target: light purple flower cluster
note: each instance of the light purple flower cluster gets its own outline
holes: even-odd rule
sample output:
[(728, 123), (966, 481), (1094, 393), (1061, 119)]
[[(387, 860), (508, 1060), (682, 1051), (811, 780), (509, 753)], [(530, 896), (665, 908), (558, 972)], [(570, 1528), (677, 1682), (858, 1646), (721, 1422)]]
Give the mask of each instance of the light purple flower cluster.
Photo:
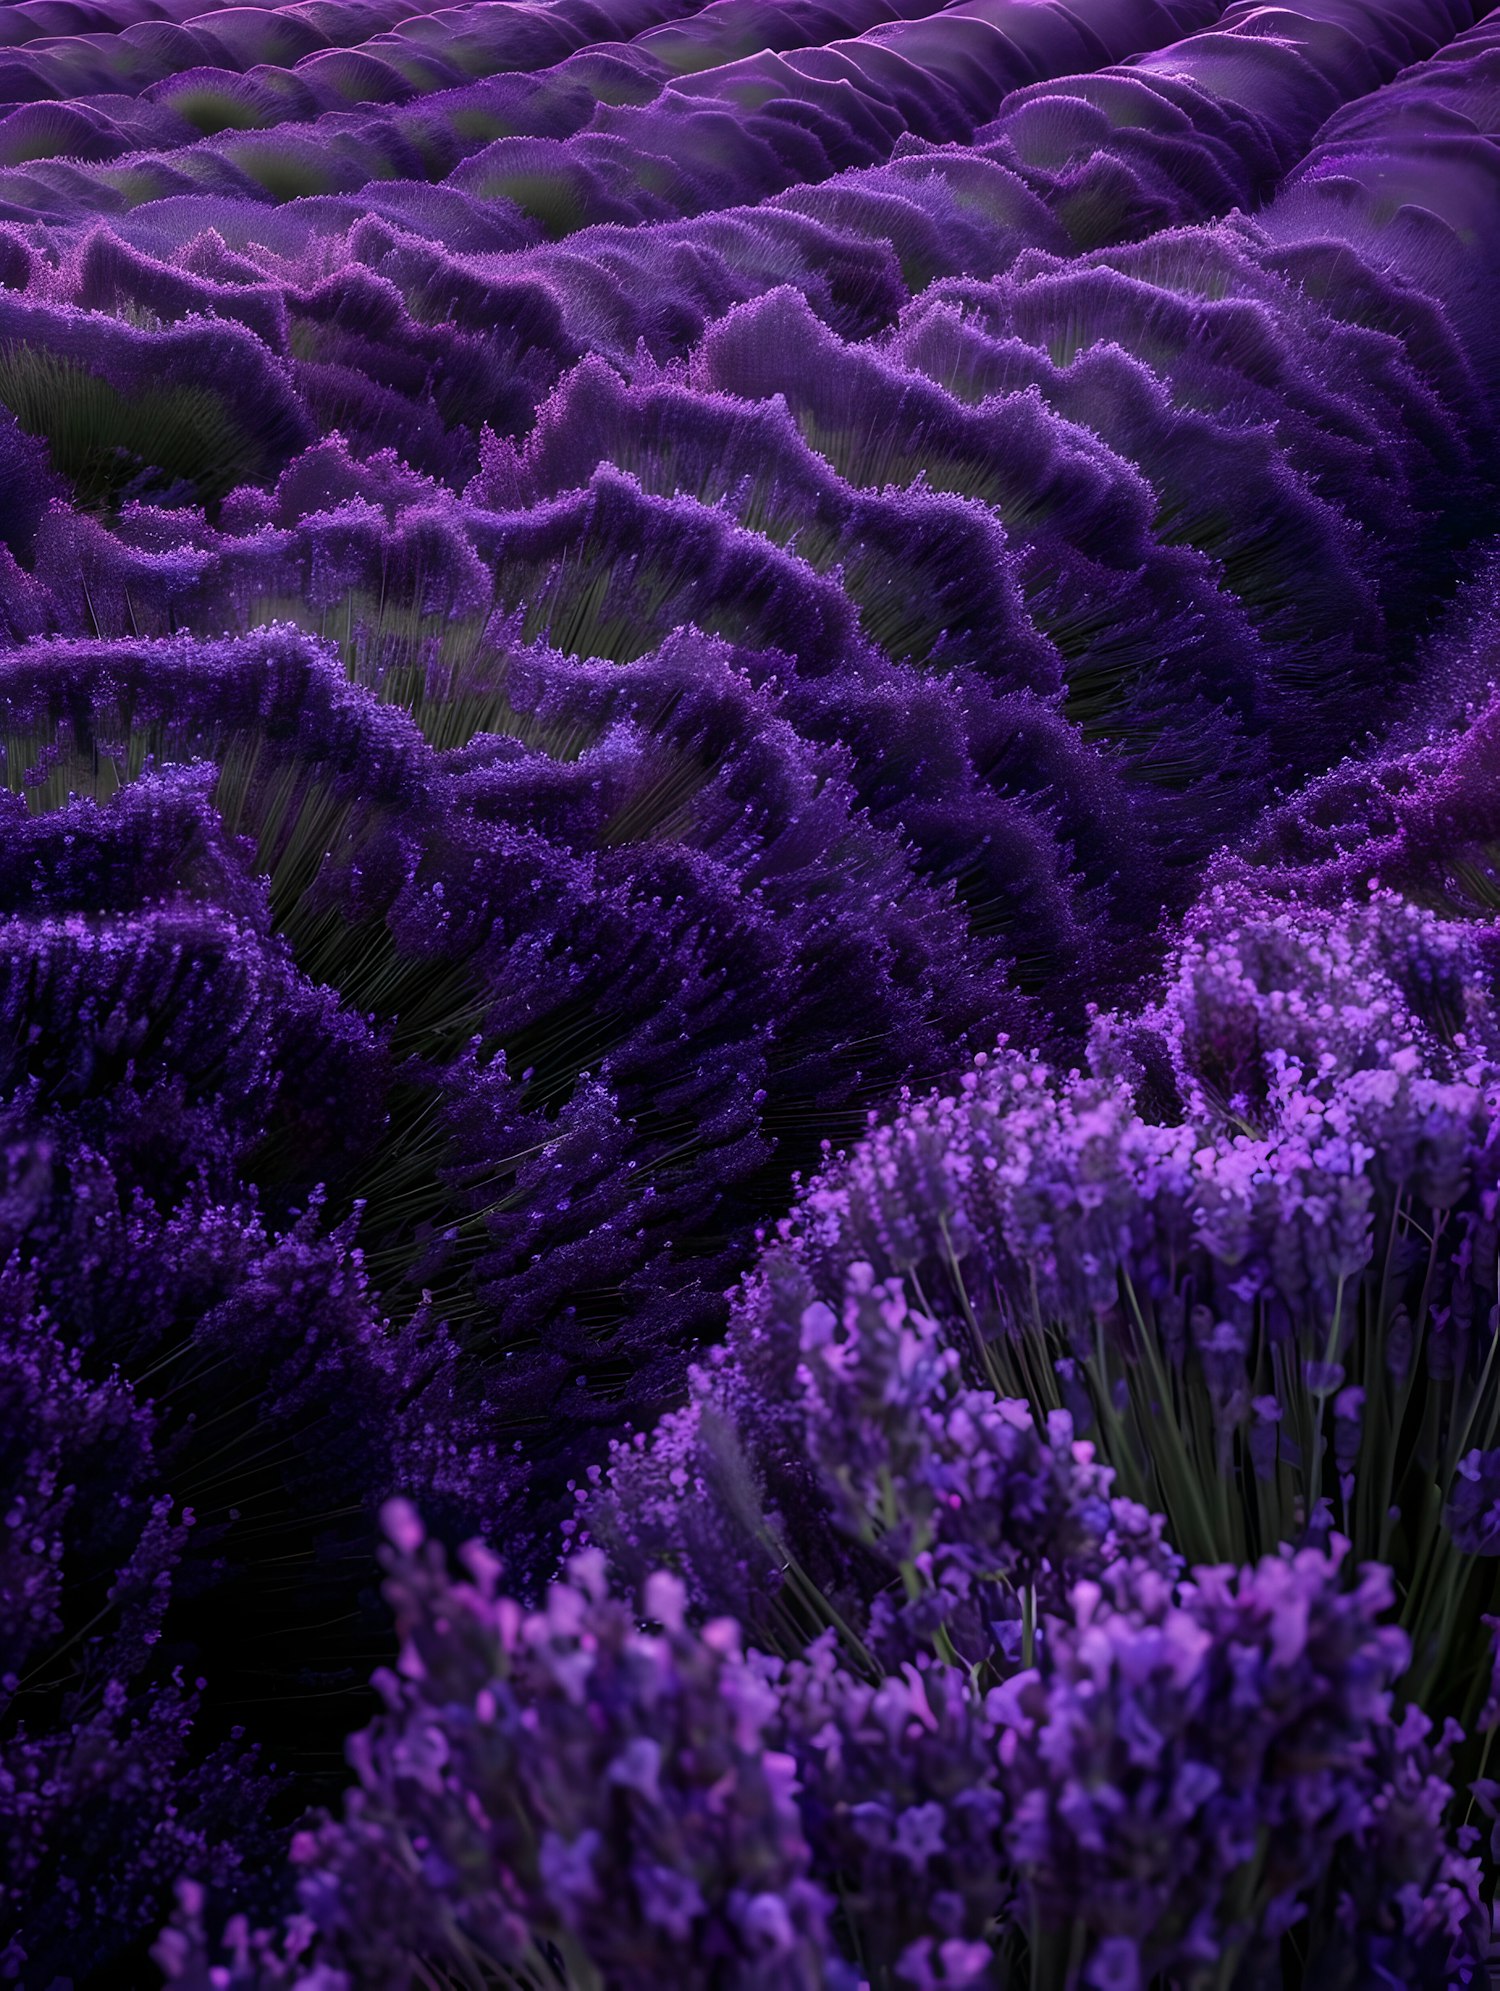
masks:
[[(1474, 1508), (1499, 1409), (1490, 1359), (1495, 1300), (1494, 1019), (1482, 933), (1379, 893), (1334, 922), (1217, 890), (1203, 899), (1159, 1001), (1128, 1022), (1101, 1020), (1093, 1040), (1097, 1075), (1062, 1077), (1008, 1050), (978, 1066), (957, 1094), (916, 1102), (808, 1188), (779, 1245), (816, 1296), (832, 1298), (856, 1264), (905, 1281), (981, 1375), (1037, 1403), (1070, 1407), (1122, 1475), (1122, 1490), (1167, 1513), (1172, 1541), (1191, 1556), (1244, 1555), (1337, 1522), (1363, 1555), (1389, 1557), (1433, 1587), (1423, 1600), (1441, 1621), (1417, 1639), (1424, 1678), (1457, 1664), (1448, 1586), (1468, 1581), (1422, 1485), (1435, 1481), (1459, 1517)], [(1471, 1556), (1477, 1520), (1462, 1522), (1456, 1543)]]
[(508, 1967), (524, 1981), (643, 1987), (672, 1972), (691, 1985), (978, 1986), (1025, 1946), (1040, 1980), (1115, 1988), (1265, 1969), (1286, 1934), (1302, 1932), (1327, 1982), (1466, 1983), (1485, 1942), (1476, 1865), (1444, 1837), (1450, 1734), (1436, 1739), (1418, 1709), (1395, 1715), (1390, 1690), (1408, 1652), (1402, 1633), (1377, 1623), (1391, 1600), (1385, 1571), (1343, 1584), (1339, 1552), (1291, 1551), (1242, 1572), (1206, 1567), (1189, 1584), (1138, 1563), (1116, 1562), (1101, 1583), (1079, 1582), (1046, 1620), (1038, 1658), (987, 1689), (976, 1671), (929, 1660), (871, 1679), (840, 1662), (830, 1632), (790, 1664), (743, 1650), (732, 1619), (688, 1626), (678, 1579), (659, 1572), (645, 1583), (639, 1610), (607, 1594), (603, 1557), (577, 1555), (536, 1612), (496, 1591), (497, 1560), (476, 1543), (462, 1552), (469, 1580), (454, 1579), (406, 1506), (388, 1509), (390, 1592), (404, 1643), (396, 1671), (378, 1676), (387, 1711), (349, 1745), (358, 1784), (341, 1821), (314, 1824), (293, 1842), (300, 1905), (279, 1931), (233, 1920), (217, 1953), (205, 1935), (202, 1888), (189, 1883), (155, 1953), (170, 1981), (191, 1987), (402, 1985), (415, 1967), (473, 1981)]
[(699, 1609), (732, 1604), (747, 1620), (787, 1636), (802, 1610), (824, 1610), (889, 1665), (935, 1649), (947, 1660), (979, 1667), (1030, 1649), (1040, 1610), (1060, 1605), (1075, 1582), (1124, 1557), (1171, 1573), (1176, 1564), (1152, 1515), (1112, 1496), (1113, 1470), (1096, 1462), (1093, 1445), (1074, 1439), (1069, 1412), (1057, 1409), (1040, 1429), (1030, 1403), (965, 1384), (959, 1351), (932, 1320), (911, 1309), (899, 1278), (878, 1285), (868, 1264), (851, 1266), (837, 1309), (816, 1297), (810, 1280), (771, 1275), (753, 1294), (712, 1363), (694, 1372), (691, 1405), (663, 1419), (650, 1439), (619, 1443), (583, 1501), (583, 1525), (619, 1568), (643, 1573), (665, 1560), (680, 1571)]
[[(292, 1975), (266, 1965), (264, 1981), (306, 1981), (302, 1954), (345, 1973), (320, 1981), (376, 1986), (408, 1983), (412, 1956), (483, 1970), (544, 1971), (554, 1961), (573, 1983), (646, 1987), (675, 1972), (691, 1984), (821, 1986), (830, 1900), (809, 1877), (809, 1853), (796, 1807), (796, 1763), (778, 1743), (775, 1683), (725, 1619), (694, 1632), (684, 1624), (681, 1585), (663, 1573), (646, 1585), (641, 1606), (654, 1629), (642, 1629), (628, 1603), (607, 1596), (602, 1556), (578, 1555), (535, 1613), (497, 1590), (498, 1561), (477, 1542), (464, 1551), (467, 1579), (455, 1581), (409, 1507), (388, 1508), (390, 1595), (403, 1645), (395, 1670), (376, 1677), (388, 1712), (350, 1746), (361, 1789), (344, 1822), (304, 1834), (293, 1845), (302, 1908), (288, 1928)], [(193, 1982), (192, 1941), (175, 1931), (157, 1946), (169, 1979)], [(228, 1983), (262, 1982), (257, 1939), (229, 1934), (249, 1970), (232, 1969)]]
[(1048, 1642), (1050, 1664), (1007, 1681), (994, 1697), (1002, 1762), (1017, 1799), (1008, 1845), (1041, 1914), (1077, 1951), (1083, 1931), (1095, 1939), (1082, 1981), (1101, 1991), (1133, 1991), (1161, 1978), (1169, 1982), (1274, 1981), (1282, 1937), (1300, 1940), (1308, 1982), (1451, 1984), (1458, 1956), (1485, 1943), (1476, 1861), (1436, 1850), (1452, 1737), (1435, 1738), (1419, 1709), (1393, 1715), (1390, 1689), (1409, 1656), (1403, 1633), (1374, 1623), (1392, 1599), (1389, 1572), (1370, 1566), (1351, 1591), (1339, 1592), (1336, 1557), (1304, 1549), (1241, 1571), (1206, 1567), (1180, 1588), (1118, 1569), (1073, 1594), (1073, 1622)]

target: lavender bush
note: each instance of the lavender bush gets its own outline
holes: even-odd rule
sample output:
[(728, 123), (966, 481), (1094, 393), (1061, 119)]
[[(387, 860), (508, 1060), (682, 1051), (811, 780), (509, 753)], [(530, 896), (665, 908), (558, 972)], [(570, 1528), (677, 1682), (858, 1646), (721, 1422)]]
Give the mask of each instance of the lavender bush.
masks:
[(1351, 1592), (1339, 1583), (1340, 1551), (1288, 1551), (1248, 1570), (1202, 1569), (1190, 1583), (1125, 1555), (1101, 1582), (1079, 1581), (1039, 1629), (1036, 1663), (920, 1661), (886, 1677), (841, 1659), (831, 1632), (790, 1662), (745, 1648), (732, 1618), (689, 1627), (679, 1580), (658, 1571), (633, 1606), (608, 1594), (601, 1554), (578, 1554), (535, 1613), (496, 1590), (497, 1560), (475, 1542), (463, 1552), (469, 1581), (454, 1581), (407, 1506), (388, 1511), (390, 1594), (404, 1641), (396, 1671), (380, 1676), (387, 1711), (350, 1744), (359, 1785), (341, 1821), (316, 1823), (293, 1842), (300, 1903), (279, 1930), (232, 1921), (217, 1962), (202, 1929), (203, 1889), (187, 1882), (155, 1953), (170, 1981), (190, 1985), (404, 1984), (421, 1972), (447, 1981), (646, 1985), (671, 1970), (692, 1984), (979, 1985), (1012, 1968), (1038, 1983), (1377, 1982), (1470, 1982), (1485, 1939), (1476, 1865), (1443, 1836), (1450, 1742), (1414, 1707), (1395, 1717), (1390, 1689), (1407, 1656), (1403, 1634), (1381, 1624), (1389, 1579), (1372, 1568)]

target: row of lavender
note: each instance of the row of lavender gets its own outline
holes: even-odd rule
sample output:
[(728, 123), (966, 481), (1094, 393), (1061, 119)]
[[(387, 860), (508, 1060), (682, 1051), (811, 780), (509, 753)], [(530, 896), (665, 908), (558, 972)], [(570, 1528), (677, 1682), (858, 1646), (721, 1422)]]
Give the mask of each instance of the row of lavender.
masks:
[[(1415, 805), (1366, 858), (1367, 788), (1318, 790), (1193, 909), (1163, 1003), (1092, 1035), (1088, 1082), (985, 1050), (1000, 1032), (1074, 1058), (1086, 1003), (1124, 999), (1221, 842), (1412, 699), (1437, 700), (1427, 624), (1494, 517), (1496, 41), (1469, 0), (1318, 0), (1295, 10), (963, 0), (959, 6), (483, 6), (399, 19), (343, 3), (107, 25), (22, 0), (0, 82), (0, 399), (9, 408), (3, 561), (5, 1302), (4, 1955), (22, 1982), (127, 1970), (178, 1874), (195, 1877), (159, 1955), (173, 1976), (207, 1972), (198, 1916), (246, 1904), (213, 1982), (408, 1983), (413, 1964), (474, 1983), (989, 1983), (1456, 1983), (1482, 1952), (1481, 1869), (1447, 1799), (1476, 1748), (1399, 1701), (1486, 1727), (1491, 1403), (1484, 861)], [(364, 1789), (345, 1823), (298, 1837), (303, 1907), (276, 1937), (284, 1820), (327, 1787), (385, 1632), (368, 1546), (378, 1502), (399, 1491), (449, 1540), (486, 1532), (529, 1581), (610, 1429), (668, 1403), (792, 1182), (897, 1090), (967, 1073), (959, 1105), (919, 1105), (808, 1193), (680, 1411), (593, 1476), (580, 1523), (659, 1631), (609, 1599), (598, 1549), (528, 1618), (476, 1550), (457, 1589), (406, 1508), (390, 1510), (404, 1673), (352, 1755)], [(1482, 779), (1484, 727), (1454, 760), (1349, 778), (1399, 796)], [(1332, 1531), (1395, 1569), (1405, 1634), (1379, 1626), (1385, 1579), (1341, 1576)], [(1266, 1556), (1258, 1571), (1185, 1581), (1182, 1564)]]

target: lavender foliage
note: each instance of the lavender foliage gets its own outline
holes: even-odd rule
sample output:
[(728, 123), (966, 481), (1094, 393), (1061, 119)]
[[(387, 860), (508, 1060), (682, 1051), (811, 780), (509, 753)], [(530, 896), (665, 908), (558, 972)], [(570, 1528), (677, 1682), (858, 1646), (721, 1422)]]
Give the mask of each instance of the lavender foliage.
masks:
[[(1478, 1889), (1495, 1865), (1457, 1787), (1488, 1817), (1500, 1388), (1495, 1369), (1493, 620), (1497, 31), (1483, 0), (1100, 0), (502, 0), (426, 10), (383, 0), (204, 9), (186, 0), (20, 0), (0, 13), (0, 1585), (0, 1974), (26, 1985), (133, 1981), (181, 1879), (161, 1965), (199, 1983), (815, 1984), (1448, 1984), (1480, 1968)], [(403, 1662), (364, 1687), (388, 1637), (372, 1559), (382, 1508)], [(304, 1804), (336, 1805), (349, 1731), (360, 1794), (279, 1852)]]

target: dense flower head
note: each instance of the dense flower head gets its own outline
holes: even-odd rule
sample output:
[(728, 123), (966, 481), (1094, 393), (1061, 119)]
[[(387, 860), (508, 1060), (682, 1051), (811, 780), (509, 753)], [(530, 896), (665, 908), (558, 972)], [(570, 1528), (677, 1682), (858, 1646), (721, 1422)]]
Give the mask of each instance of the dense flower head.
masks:
[(1391, 1600), (1383, 1569), (1345, 1581), (1342, 1549), (1289, 1551), (1248, 1568), (1203, 1567), (1189, 1579), (1127, 1560), (1060, 1595), (1032, 1662), (1006, 1664), (998, 1684), (929, 1657), (882, 1676), (849, 1665), (830, 1630), (789, 1662), (745, 1650), (733, 1619), (688, 1623), (684, 1586), (665, 1571), (649, 1577), (635, 1606), (611, 1594), (599, 1552), (576, 1554), (535, 1611), (498, 1591), (498, 1558), (471, 1542), (455, 1576), (407, 1505), (387, 1508), (389, 1592), (404, 1643), (395, 1669), (376, 1677), (386, 1708), (349, 1746), (357, 1782), (340, 1820), (311, 1823), (292, 1841), (300, 1904), (278, 1929), (231, 1920), (216, 1964), (195, 1882), (153, 1952), (172, 1983), (250, 1987), (405, 1983), (414, 1967), (454, 1974), (553, 1969), (568, 1983), (646, 1984), (670, 1969), (690, 1983), (856, 1985), (866, 1955), (897, 1985), (982, 1984), (1009, 1954), (1045, 1973), (1065, 1951), (1095, 1986), (1207, 1980), (1226, 1954), (1261, 1969), (1317, 1906), (1310, 1942), (1319, 1968), (1426, 1983), (1464, 1981), (1483, 1944), (1477, 1867), (1443, 1830), (1451, 1745), (1416, 1708), (1397, 1713), (1391, 1689), (1408, 1653), (1403, 1633), (1380, 1622)]
[[(388, 1711), (350, 1746), (361, 1789), (344, 1821), (298, 1839), (303, 1921), (359, 1984), (400, 1984), (412, 1953), (491, 1967), (536, 1965), (549, 1955), (590, 1962), (608, 1982), (644, 1987), (672, 1970), (694, 1983), (821, 1985), (829, 1900), (813, 1880), (796, 1802), (796, 1762), (777, 1745), (775, 1685), (726, 1619), (694, 1632), (684, 1623), (681, 1585), (663, 1573), (646, 1586), (640, 1606), (652, 1628), (643, 1630), (629, 1604), (607, 1595), (598, 1552), (577, 1556), (535, 1612), (498, 1591), (498, 1561), (477, 1542), (464, 1552), (465, 1577), (450, 1578), (441, 1549), (424, 1548), (416, 1515), (401, 1503), (387, 1511), (389, 1592), (403, 1646), (395, 1667), (377, 1680)], [(168, 1936), (159, 1951), (171, 1977), (181, 1973), (184, 1945)]]
[(615, 1442), (609, 1465), (581, 1495), (583, 1527), (627, 1571), (666, 1559), (679, 1570), (698, 1608), (722, 1607), (726, 1600), (773, 1635), (791, 1636), (809, 1606), (861, 1625), (860, 1639), (887, 1664), (933, 1650), (976, 1667), (1020, 1652), (1031, 1636), (1039, 1606), (1122, 1555), (1168, 1571), (1177, 1565), (1153, 1516), (1112, 1494), (1113, 1471), (1097, 1462), (1093, 1445), (1074, 1438), (1069, 1412), (1057, 1409), (1041, 1427), (1030, 1403), (965, 1384), (959, 1351), (937, 1323), (912, 1308), (899, 1278), (877, 1284), (869, 1265), (854, 1265), (837, 1309), (816, 1298), (808, 1280), (771, 1275), (752, 1295), (713, 1361), (694, 1372), (690, 1406), (665, 1418), (648, 1440)]
[(1009, 1803), (1001, 1779), (993, 1721), (965, 1670), (928, 1658), (875, 1680), (841, 1662), (835, 1634), (830, 1631), (779, 1672), (780, 1718), (796, 1746), (802, 1807), (820, 1878), (836, 1882), (847, 1930), (853, 1929), (861, 1953), (895, 1967), (898, 1982), (921, 1984), (935, 1966), (954, 1982), (968, 1969), (981, 1982), (993, 1959), (987, 1940), (1013, 1913), (1015, 1881), (999, 1851)]
[(958, 1092), (916, 1101), (808, 1190), (788, 1235), (798, 1256), (815, 1267), (848, 1252), (917, 1276), (924, 1291), (942, 1291), (954, 1273), (976, 1302), (1009, 1318), (1115, 1319), (1122, 1270), (1141, 1293), (1161, 1300), (1181, 1277), (1173, 1262), (1196, 1251), (1197, 1304), (1234, 1319), (1263, 1297), (1281, 1334), (1326, 1317), (1334, 1290), (1369, 1264), (1381, 1192), (1401, 1188), (1446, 1209), (1483, 1178), (1494, 1020), (1478, 935), (1385, 893), (1334, 923), (1271, 903), (1260, 917), (1227, 890), (1199, 904), (1158, 1001), (1128, 1020), (1101, 1018), (1093, 1035), (1093, 1072), (1060, 1074), (1012, 1049), (980, 1058)]
[(1227, 1955), (1252, 1972), (1271, 1964), (1282, 1936), (1307, 1920), (1309, 1893), (1339, 1904), (1307, 1931), (1310, 1973), (1354, 1972), (1350, 1981), (1440, 1982), (1484, 1941), (1475, 1864), (1416, 1835), (1405, 1844), (1392, 1819), (1418, 1786), (1442, 1809), (1450, 1738), (1435, 1738), (1421, 1711), (1393, 1712), (1390, 1689), (1408, 1658), (1404, 1634), (1375, 1622), (1391, 1600), (1388, 1571), (1368, 1567), (1349, 1591), (1338, 1582), (1339, 1556), (1303, 1549), (1242, 1570), (1203, 1567), (1178, 1589), (1120, 1567), (1074, 1593), (1072, 1623), (1049, 1627), (1047, 1666), (1012, 1677), (991, 1698), (1015, 1809), (1008, 1846), (1046, 1921), (1097, 1937), (1086, 1981), (1103, 1990), (1150, 1983), (1159, 1974), (1189, 1982), (1209, 1977)]

